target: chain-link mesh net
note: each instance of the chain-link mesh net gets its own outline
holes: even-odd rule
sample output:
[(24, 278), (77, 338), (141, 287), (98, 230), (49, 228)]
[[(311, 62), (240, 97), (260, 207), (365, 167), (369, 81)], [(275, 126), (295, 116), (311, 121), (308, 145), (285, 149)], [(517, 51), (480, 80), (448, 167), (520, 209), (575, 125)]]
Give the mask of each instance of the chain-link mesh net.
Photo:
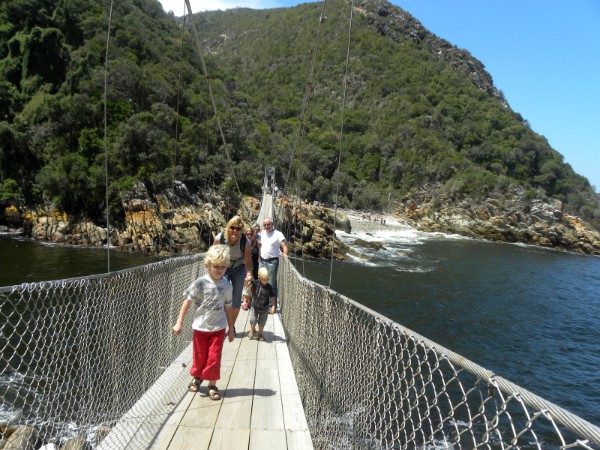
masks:
[(404, 327), (333, 291), (303, 278), (288, 260), (282, 260), (279, 270), (279, 288), (283, 322), (294, 369), (314, 445), (318, 449), (551, 449), (567, 448), (600, 449), (600, 428), (595, 426)]
[[(279, 271), (279, 287), (283, 323), (312, 438), (317, 449), (552, 449), (565, 448), (600, 449), (600, 429), (535, 395), (341, 295), (301, 277), (289, 261), (282, 259)], [(102, 443), (103, 448), (146, 448), (147, 441), (133, 436), (135, 429), (115, 433), (124, 422), (147, 421), (148, 427), (142, 431), (152, 437), (160, 428), (165, 416), (155, 412), (169, 407), (163, 391), (170, 388), (156, 385), (190, 347), (192, 314), (187, 315), (182, 337), (174, 338), (171, 328), (178, 314), (184, 289), (204, 272), (202, 256), (176, 258), (109, 275), (29, 284), (0, 289), (0, 396), (0, 425), (30, 425), (39, 430), (41, 443), (63, 443), (68, 437), (81, 436), (94, 445), (110, 429), (114, 430)], [(0, 441), (4, 436), (6, 426), (0, 426)]]
[(171, 330), (183, 301), (182, 293), (189, 284), (204, 272), (202, 256), (176, 258), (108, 275), (20, 285), (0, 290), (0, 348), (2, 359), (0, 366), (0, 424), (0, 441), (15, 425), (35, 426), (41, 443), (63, 443), (68, 437), (81, 436), (94, 443), (99, 429), (111, 429), (118, 421), (142, 396), (191, 341), (191, 315), (187, 315), (182, 337), (175, 338)]

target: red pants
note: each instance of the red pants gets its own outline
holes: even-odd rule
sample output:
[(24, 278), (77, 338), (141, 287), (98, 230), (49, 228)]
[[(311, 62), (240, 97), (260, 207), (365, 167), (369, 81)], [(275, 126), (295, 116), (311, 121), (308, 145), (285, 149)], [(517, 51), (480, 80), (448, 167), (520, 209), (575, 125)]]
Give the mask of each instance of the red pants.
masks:
[(205, 332), (193, 330), (193, 357), (192, 366), (190, 370), (190, 375), (195, 378), (199, 378), (203, 380), (216, 380), (220, 379), (220, 371), (222, 350), (225, 336), (225, 329), (212, 332)]

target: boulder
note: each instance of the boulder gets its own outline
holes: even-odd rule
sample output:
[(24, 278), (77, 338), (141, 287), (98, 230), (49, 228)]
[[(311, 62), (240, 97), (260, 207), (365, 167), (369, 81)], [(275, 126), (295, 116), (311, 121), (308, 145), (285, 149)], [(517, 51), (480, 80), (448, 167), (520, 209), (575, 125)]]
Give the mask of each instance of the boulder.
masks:
[(377, 241), (366, 241), (360, 238), (355, 240), (355, 244), (362, 247), (377, 250), (384, 248), (383, 242)]

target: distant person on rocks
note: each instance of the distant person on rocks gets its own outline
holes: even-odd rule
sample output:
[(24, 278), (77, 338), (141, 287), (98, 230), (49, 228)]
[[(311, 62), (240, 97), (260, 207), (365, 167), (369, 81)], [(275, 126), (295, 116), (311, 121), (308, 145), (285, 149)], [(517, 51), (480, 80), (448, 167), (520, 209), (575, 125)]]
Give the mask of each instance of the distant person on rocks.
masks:
[(232, 293), (233, 289), (231, 283), (223, 277), (229, 263), (230, 255), (229, 248), (223, 244), (210, 247), (205, 256), (204, 264), (207, 270), (207, 274), (199, 278), (190, 285), (184, 293), (186, 297), (181, 307), (176, 323), (173, 327), (173, 332), (177, 336), (181, 333), (185, 315), (193, 305), (195, 309), (192, 326), (193, 330), (193, 358), (190, 374), (193, 378), (189, 385), (189, 390), (197, 393), (203, 380), (208, 380), (207, 396), (212, 400), (220, 400), (221, 396), (216, 383), (220, 378), (221, 359), (226, 327), (229, 326), (228, 339), (231, 343), (234, 339), (233, 327), (234, 321), (232, 302)]
[(274, 229), (273, 221), (271, 217), (265, 217), (263, 221), (263, 228), (258, 237), (258, 243), (260, 251), (260, 265), (267, 268), (269, 275), (269, 283), (273, 287), (276, 300), (278, 295), (277, 282), (277, 277), (280, 254), (287, 258), (288, 254), (288, 249), (285, 237), (280, 231)]
[[(245, 276), (252, 273), (251, 244), (244, 234), (244, 224), (242, 220), (239, 216), (234, 216), (227, 224), (225, 232), (217, 234), (213, 245), (225, 245), (229, 247), (230, 253), (230, 261), (224, 277), (231, 282), (233, 289), (233, 297), (232, 302), (234, 317), (234, 324), (239, 314), (242, 301), (242, 293)], [(234, 335), (236, 332), (234, 325)]]
[(252, 297), (251, 306), (250, 321), (251, 329), (248, 336), (251, 340), (256, 332), (256, 325), (259, 325), (257, 340), (264, 341), (263, 331), (269, 314), (273, 315), (276, 311), (276, 303), (275, 294), (272, 285), (268, 282), (269, 272), (265, 266), (259, 268), (258, 273), (258, 281), (250, 279), (250, 276), (247, 276), (246, 281), (252, 284), (254, 292)]

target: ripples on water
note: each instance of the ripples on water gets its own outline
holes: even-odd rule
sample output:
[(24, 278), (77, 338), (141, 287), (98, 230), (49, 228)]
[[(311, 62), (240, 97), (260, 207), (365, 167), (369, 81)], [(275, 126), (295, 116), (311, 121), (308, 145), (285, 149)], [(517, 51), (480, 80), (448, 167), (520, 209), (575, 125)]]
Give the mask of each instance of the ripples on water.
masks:
[[(421, 233), (410, 228), (390, 227), (390, 230), (371, 234), (339, 234), (340, 240), (373, 258), (369, 261), (355, 259), (350, 262), (333, 262), (332, 288), (453, 351), (580, 416), (596, 425), (600, 425), (600, 258), (566, 253), (529, 246), (488, 242), (460, 237)], [(329, 284), (329, 262), (304, 262), (305, 276), (321, 284)], [(357, 237), (367, 240), (384, 242), (385, 249), (375, 251), (358, 248), (354, 243)]]

